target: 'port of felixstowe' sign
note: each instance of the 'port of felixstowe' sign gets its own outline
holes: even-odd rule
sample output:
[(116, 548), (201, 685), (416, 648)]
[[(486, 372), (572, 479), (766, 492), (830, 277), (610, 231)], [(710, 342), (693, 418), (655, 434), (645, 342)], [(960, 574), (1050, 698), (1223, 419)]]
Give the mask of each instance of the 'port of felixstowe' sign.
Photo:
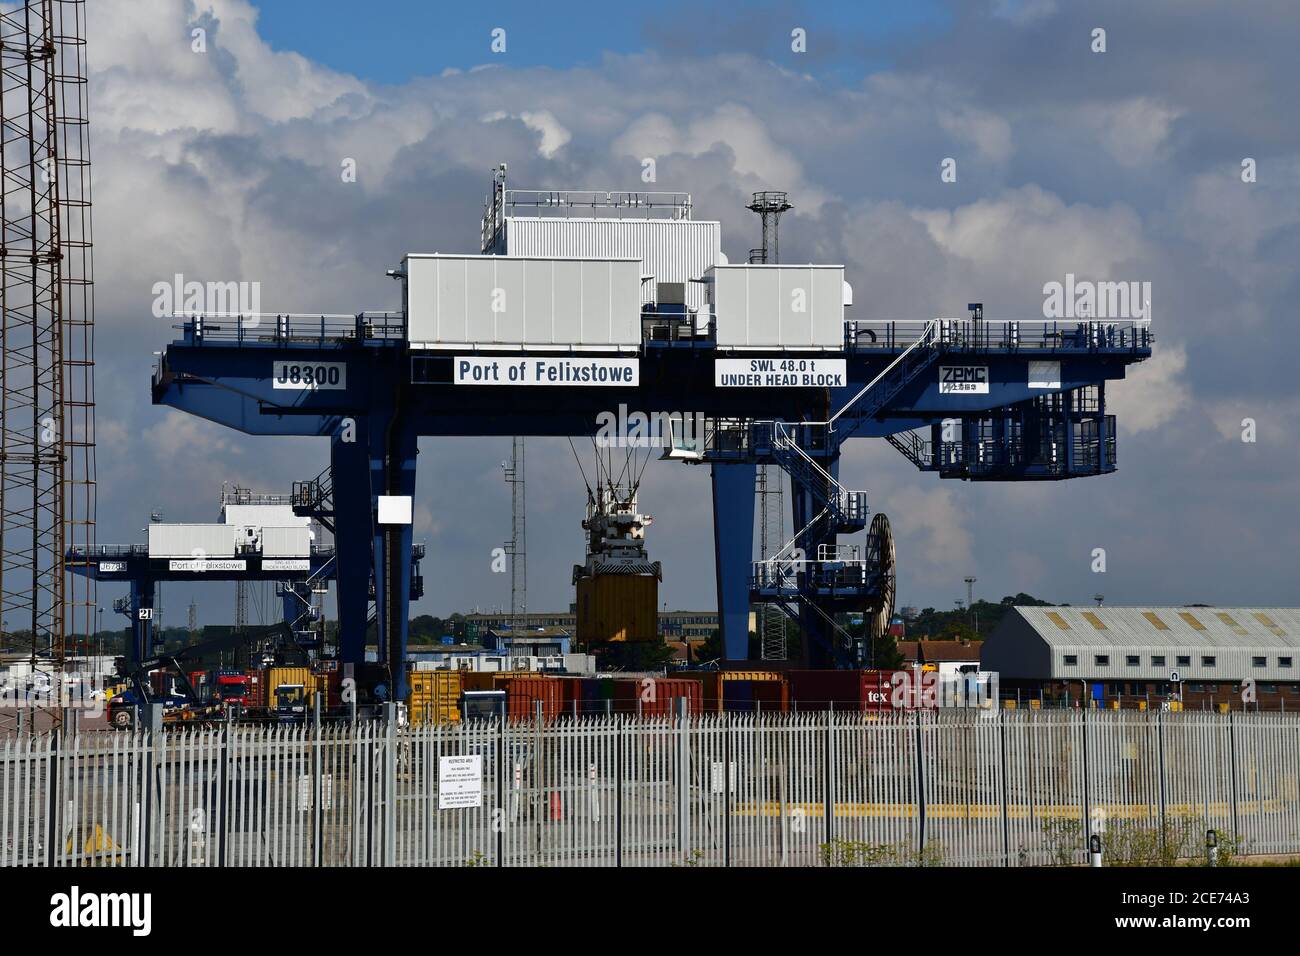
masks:
[(438, 787), (439, 809), (472, 808), (482, 806), (482, 755), (462, 755), (460, 756), (443, 756), (439, 758)]
[(715, 359), (715, 387), (837, 388), (846, 386), (846, 361), (842, 359), (791, 359), (756, 358), (752, 359)]
[(639, 385), (639, 359), (565, 357), (561, 358), (524, 358), (455, 356), (454, 383), (458, 385), (516, 386), (583, 386), (626, 387)]
[(225, 559), (197, 558), (195, 559), (173, 559), (169, 561), (169, 570), (194, 572), (217, 571), (221, 572), (246, 570), (246, 561), (242, 559)]

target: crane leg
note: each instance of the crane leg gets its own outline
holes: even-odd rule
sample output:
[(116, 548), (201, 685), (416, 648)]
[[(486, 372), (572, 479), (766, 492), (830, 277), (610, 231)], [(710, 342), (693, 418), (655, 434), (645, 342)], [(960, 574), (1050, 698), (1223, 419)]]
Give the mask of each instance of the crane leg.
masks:
[(711, 466), (714, 521), (715, 553), (719, 619), (725, 659), (729, 661), (746, 660), (749, 656), (749, 604), (753, 541), (756, 465), (750, 463), (722, 464), (716, 463)]
[(412, 525), (410, 521), (381, 523), (379, 511), (380, 498), (406, 499), (413, 510), (416, 479), (417, 433), (414, 423), (394, 413), (384, 417), (372, 417), (369, 439), (372, 506), (375, 517), (373, 536), (374, 572), (380, 662), (388, 669), (392, 701), (405, 701), (407, 690), (405, 668), (412, 567)]
[(364, 663), (365, 635), (369, 614), (369, 591), (374, 563), (372, 510), (358, 506), (371, 498), (369, 453), (364, 419), (357, 418), (353, 430), (336, 432), (331, 441), (331, 478), (334, 500), (343, 504), (334, 508), (334, 536), (337, 556), (336, 585), (339, 625), (338, 653), (341, 662), (359, 667)]

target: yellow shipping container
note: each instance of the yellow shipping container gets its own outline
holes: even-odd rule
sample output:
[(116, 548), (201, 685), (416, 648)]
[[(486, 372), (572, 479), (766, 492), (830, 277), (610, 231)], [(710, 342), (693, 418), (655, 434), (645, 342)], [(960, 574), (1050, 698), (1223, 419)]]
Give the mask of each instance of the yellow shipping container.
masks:
[(740, 680), (759, 681), (779, 681), (785, 679), (785, 675), (781, 671), (761, 670), (727, 670), (717, 672), (724, 681)]
[(652, 575), (607, 575), (579, 578), (576, 583), (577, 612), (576, 637), (579, 643), (588, 646), (607, 642), (658, 641), (658, 580)]
[(459, 671), (430, 671), (411, 671), (408, 676), (410, 691), (408, 709), (411, 725), (438, 724), (460, 721), (459, 700), (462, 687), (462, 676)]
[(314, 676), (309, 668), (304, 666), (274, 666), (266, 669), (266, 684), (273, 686), (291, 684), (300, 684), (305, 687), (314, 684)]

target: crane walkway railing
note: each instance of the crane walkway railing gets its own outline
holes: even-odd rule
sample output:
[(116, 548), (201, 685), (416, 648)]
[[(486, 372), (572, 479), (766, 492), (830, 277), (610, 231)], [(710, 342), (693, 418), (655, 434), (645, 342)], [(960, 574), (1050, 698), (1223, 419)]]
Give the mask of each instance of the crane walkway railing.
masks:
[(1100, 351), (1141, 353), (1151, 349), (1154, 340), (1150, 320), (1104, 319), (1003, 321), (997, 322), (973, 318), (941, 318), (932, 320), (914, 320), (850, 321), (846, 323), (846, 349), (851, 352), (892, 351), (906, 347), (925, 334), (929, 324), (938, 323), (941, 343), (950, 351), (1018, 351), (1041, 352), (1066, 351)]
[(1068, 438), (1031, 441), (1024, 436), (963, 438), (935, 443), (910, 430), (887, 436), (887, 441), (921, 470), (961, 470), (972, 473), (993, 472), (1001, 470), (1016, 472), (1037, 472), (1044, 476), (1085, 475), (1113, 470), (1116, 463), (1116, 444), (1112, 427), (1105, 439), (1098, 433), (1076, 434)]
[(187, 342), (198, 345), (208, 342), (218, 342), (224, 345), (271, 345), (304, 344), (321, 346), (373, 341), (398, 341), (407, 339), (406, 314), (399, 312), (365, 312), (354, 314), (246, 313), (216, 312), (178, 315), (183, 322), (172, 327), (183, 333)]

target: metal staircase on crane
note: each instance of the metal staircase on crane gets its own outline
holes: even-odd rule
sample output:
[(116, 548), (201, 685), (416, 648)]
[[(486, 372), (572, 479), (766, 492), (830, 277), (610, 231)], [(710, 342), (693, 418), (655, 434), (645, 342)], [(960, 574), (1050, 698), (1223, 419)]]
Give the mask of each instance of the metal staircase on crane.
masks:
[(282, 597), (286, 599), (286, 609), (291, 605), (297, 613), (289, 623), (290, 630), (299, 645), (317, 647), (323, 642), (320, 631), (311, 626), (320, 620), (320, 607), (311, 595), (328, 591), (327, 583), (334, 572), (337, 559), (336, 554), (323, 563), (302, 582), (281, 582), (277, 588)]
[(838, 544), (838, 536), (866, 530), (869, 513), (865, 491), (844, 488), (832, 471), (841, 443), (884, 409), (935, 363), (943, 349), (939, 320), (928, 322), (908, 346), (825, 422), (789, 422), (781, 420), (715, 419), (706, 421), (705, 433), (695, 444), (675, 441), (663, 457), (690, 462), (776, 464), (790, 476), (793, 496), (803, 495), (816, 511), (776, 553), (752, 564), (750, 603), (775, 606), (798, 622), (801, 608), (809, 608), (834, 638), (833, 656), (845, 663), (851, 662), (853, 637), (833, 616), (839, 610), (869, 611), (868, 636), (874, 638), (884, 632), (893, 609), (893, 545), (887, 517), (878, 514), (864, 545)]
[(303, 481), (294, 481), (292, 489), (292, 503), (294, 514), (315, 520), (333, 535), (334, 531), (333, 519), (334, 515), (333, 486), (331, 469), (327, 467), (314, 478)]
[[(924, 327), (916, 339), (873, 379), (869, 382), (829, 419), (827, 424), (836, 430), (838, 442), (851, 436), (861, 425), (877, 415), (909, 385), (936, 362), (942, 350), (942, 343), (939, 338), (940, 322), (934, 319)], [(843, 426), (835, 427), (840, 418), (845, 420)]]
[[(790, 474), (794, 488), (807, 492), (822, 509), (774, 558), (755, 566), (754, 589), (759, 592), (789, 590), (788, 573), (776, 569), (791, 567), (791, 559), (798, 551), (800, 538), (811, 538), (813, 530), (825, 525), (823, 534), (833, 542), (838, 534), (859, 532), (866, 527), (868, 511), (865, 492), (848, 490), (806, 449), (813, 448), (829, 460), (837, 451), (841, 441), (876, 414), (936, 361), (938, 354), (938, 322), (930, 322), (907, 348), (842, 406), (826, 423), (754, 422), (756, 449), (770, 448), (771, 458)], [(861, 590), (872, 593), (875, 582), (869, 581), (867, 562), (854, 548), (821, 542), (812, 575), (812, 587), (832, 593)]]

